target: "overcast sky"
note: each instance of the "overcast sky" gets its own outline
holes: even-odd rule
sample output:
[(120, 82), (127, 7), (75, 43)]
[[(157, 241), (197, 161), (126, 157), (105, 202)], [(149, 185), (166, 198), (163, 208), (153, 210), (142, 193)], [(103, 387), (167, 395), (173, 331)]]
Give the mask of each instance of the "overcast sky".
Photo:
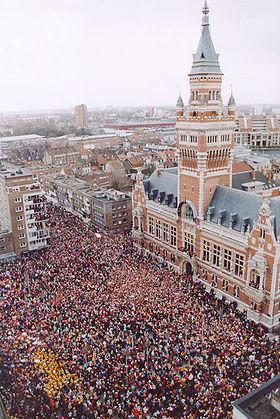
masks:
[[(79, 103), (85, 103), (89, 106), (175, 105), (180, 85), (185, 102), (188, 95), (188, 76), (192, 62), (192, 53), (196, 51), (201, 31), (201, 16), (202, 0), (10, 0), (1, 3), (0, 22), (0, 111), (70, 108)], [(238, 103), (280, 103), (280, 27), (280, 0), (209, 0), (211, 31), (216, 51), (220, 53), (220, 62), (224, 77), (224, 100), (228, 99), (231, 83)]]

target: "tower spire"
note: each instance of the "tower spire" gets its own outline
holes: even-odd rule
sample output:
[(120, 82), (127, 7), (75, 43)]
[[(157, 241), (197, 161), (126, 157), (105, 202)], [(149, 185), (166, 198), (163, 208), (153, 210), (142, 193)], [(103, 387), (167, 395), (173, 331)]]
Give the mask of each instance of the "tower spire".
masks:
[(210, 30), (209, 15), (209, 9), (208, 4), (206, 0), (202, 9), (202, 31), (200, 41), (196, 52), (193, 56), (193, 65), (191, 70), (190, 75), (203, 74), (209, 74), (222, 75), (219, 63), (219, 54), (216, 53), (211, 36)]
[(204, 6), (202, 10), (203, 15), (202, 20), (202, 26), (209, 26), (209, 6), (208, 8), (207, 0), (205, 0)]

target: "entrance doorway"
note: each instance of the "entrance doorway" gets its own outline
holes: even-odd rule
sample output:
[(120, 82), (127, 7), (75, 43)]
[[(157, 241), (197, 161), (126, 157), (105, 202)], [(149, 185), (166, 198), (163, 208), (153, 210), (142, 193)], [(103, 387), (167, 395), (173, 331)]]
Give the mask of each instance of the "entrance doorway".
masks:
[(188, 261), (185, 265), (185, 269), (184, 270), (186, 275), (188, 276), (192, 276), (193, 272), (192, 264), (189, 262)]

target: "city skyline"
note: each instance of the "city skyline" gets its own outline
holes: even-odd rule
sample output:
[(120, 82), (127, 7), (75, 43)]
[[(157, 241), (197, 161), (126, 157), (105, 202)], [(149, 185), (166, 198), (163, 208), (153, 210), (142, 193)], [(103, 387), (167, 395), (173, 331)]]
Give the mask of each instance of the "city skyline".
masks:
[[(86, 103), (89, 108), (110, 105), (115, 107), (175, 105), (179, 88), (186, 103), (188, 99), (188, 76), (200, 33), (199, 21), (203, 1), (179, 0), (172, 2), (165, 0), (158, 4), (144, 0), (140, 5), (123, 0), (117, 5), (110, 0), (103, 4), (95, 2), (60, 1), (59, 6), (52, 0), (43, 5), (30, 0), (25, 3), (25, 8), (18, 0), (4, 4), (0, 22), (0, 46), (2, 55), (0, 112), (70, 108), (79, 103)], [(251, 103), (278, 103), (280, 90), (276, 83), (280, 38), (276, 25), (280, 14), (280, 3), (275, 0), (269, 0), (265, 4), (259, 0), (252, 2), (209, 0), (211, 32), (217, 51), (220, 55), (221, 70), (225, 73), (223, 94), (224, 102), (228, 100), (232, 86), (238, 104)]]

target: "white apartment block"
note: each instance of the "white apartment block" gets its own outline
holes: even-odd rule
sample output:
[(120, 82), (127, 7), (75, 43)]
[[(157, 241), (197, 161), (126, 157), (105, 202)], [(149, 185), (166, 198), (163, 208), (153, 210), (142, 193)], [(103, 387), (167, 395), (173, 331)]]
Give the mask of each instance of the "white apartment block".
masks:
[(19, 169), (11, 170), (2, 169), (0, 172), (0, 216), (1, 228), (12, 232), (12, 238), (14, 251), (16, 255), (29, 251), (39, 250), (48, 246), (49, 230), (47, 225), (46, 206), (46, 200), (37, 178), (37, 176), (28, 171)]

